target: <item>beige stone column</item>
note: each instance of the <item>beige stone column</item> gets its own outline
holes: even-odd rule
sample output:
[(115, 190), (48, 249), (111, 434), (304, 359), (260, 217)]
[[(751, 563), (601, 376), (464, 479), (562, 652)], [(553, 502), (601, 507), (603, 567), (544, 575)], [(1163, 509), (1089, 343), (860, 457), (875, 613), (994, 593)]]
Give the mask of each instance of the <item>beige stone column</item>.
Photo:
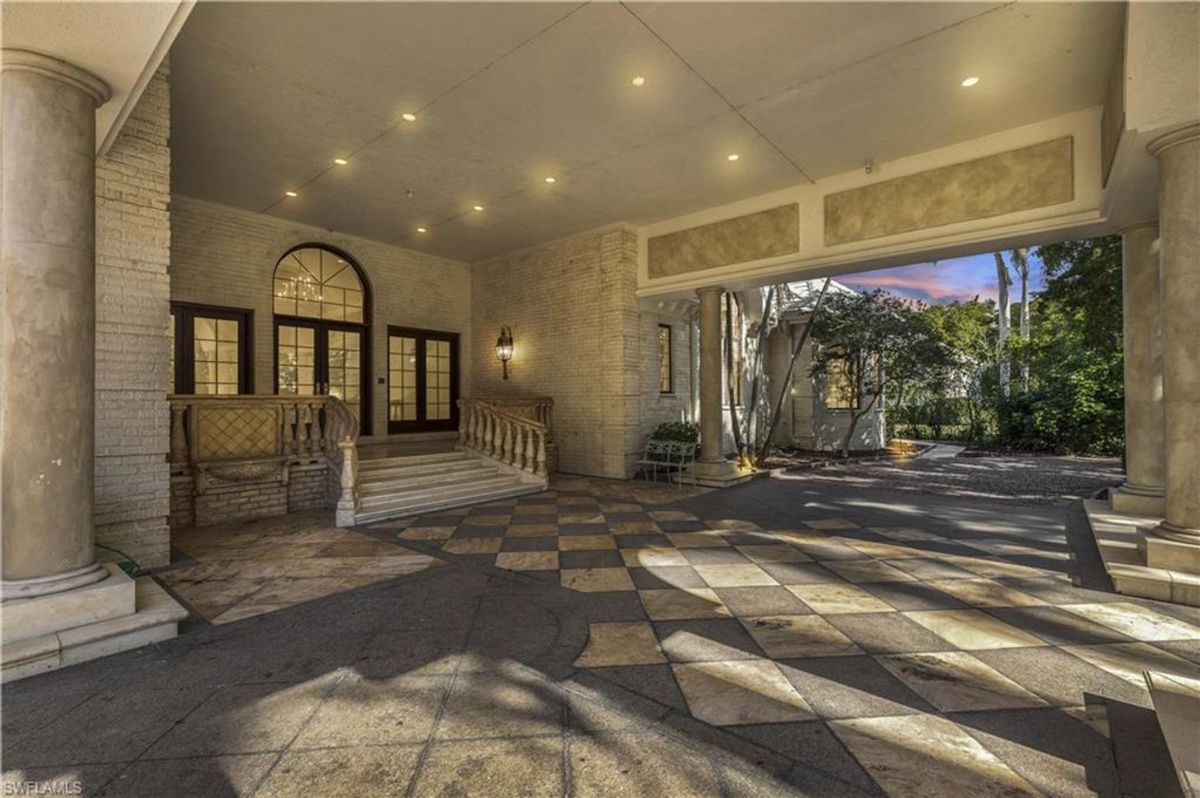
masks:
[(724, 289), (720, 287), (705, 287), (697, 291), (700, 302), (699, 319), (700, 335), (699, 402), (700, 431), (702, 454), (690, 472), (697, 482), (704, 485), (720, 486), (736, 482), (740, 478), (734, 465), (724, 459), (723, 440), (723, 412), (722, 393), (723, 371), (721, 299)]
[(1200, 573), (1200, 124), (1193, 124), (1152, 141), (1147, 148), (1159, 161), (1159, 213), (1162, 301), (1165, 471), (1165, 521), (1153, 530), (1156, 536), (1184, 546), (1147, 546), (1148, 565)]
[(1, 595), (6, 599), (47, 595), (99, 581), (109, 574), (94, 561), (93, 496), (95, 343), (94, 192), (95, 168), (95, 108), (107, 99), (108, 89), (100, 79), (63, 61), (31, 52), (5, 49), (0, 76), (0, 338), (0, 524), (3, 552)]
[(1126, 470), (1125, 483), (1111, 495), (1113, 510), (1137, 514), (1162, 515), (1164, 503), (1164, 424), (1162, 402), (1162, 329), (1159, 255), (1157, 251), (1158, 227), (1156, 220), (1124, 229), (1122, 255)]

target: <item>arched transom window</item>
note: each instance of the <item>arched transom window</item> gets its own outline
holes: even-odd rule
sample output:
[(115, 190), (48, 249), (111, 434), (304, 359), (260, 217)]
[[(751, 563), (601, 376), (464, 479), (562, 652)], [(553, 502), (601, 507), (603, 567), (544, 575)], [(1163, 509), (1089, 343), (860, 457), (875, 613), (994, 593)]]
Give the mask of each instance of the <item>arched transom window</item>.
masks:
[(356, 271), (347, 259), (329, 250), (316, 247), (303, 247), (290, 252), (278, 263), (274, 278), (274, 311), (279, 315), (358, 323), (364, 323), (364, 287)]

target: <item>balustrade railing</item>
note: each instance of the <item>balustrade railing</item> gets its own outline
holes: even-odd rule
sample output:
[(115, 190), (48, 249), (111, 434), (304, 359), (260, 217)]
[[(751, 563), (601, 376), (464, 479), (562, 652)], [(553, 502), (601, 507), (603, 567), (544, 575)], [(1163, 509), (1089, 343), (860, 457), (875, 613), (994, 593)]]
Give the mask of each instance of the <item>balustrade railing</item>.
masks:
[(553, 399), (549, 397), (481, 396), (474, 397), (474, 401), (483, 402), (498, 408), (512, 415), (523, 417), (541, 424), (552, 434), (553, 425), (552, 421), (553, 405)]
[(491, 399), (459, 399), (460, 417), (459, 445), (496, 460), (503, 464), (543, 478), (547, 475), (547, 447), (549, 428), (547, 424), (511, 411), (508, 407), (500, 407)]
[(171, 424), (169, 462), (179, 465), (253, 459), (326, 456), (336, 461), (341, 461), (342, 453), (339, 443), (346, 438), (357, 442), (359, 422), (343, 401), (331, 396), (238, 395), (234, 396), (192, 395), (171, 395), (169, 399)]

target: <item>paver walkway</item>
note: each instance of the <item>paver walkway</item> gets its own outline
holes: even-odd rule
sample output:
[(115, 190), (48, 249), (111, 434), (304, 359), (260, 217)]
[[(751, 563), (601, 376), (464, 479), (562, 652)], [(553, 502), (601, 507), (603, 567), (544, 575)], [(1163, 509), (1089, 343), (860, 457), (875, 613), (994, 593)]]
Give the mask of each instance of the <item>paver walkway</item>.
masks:
[[(1200, 675), (1200, 612), (1074, 586), (1079, 561), (1063, 533), (1065, 509), (831, 486), (824, 480), (761, 480), (728, 491), (675, 493), (675, 489), (563, 477), (546, 493), (354, 532), (364, 547), (384, 545), (434, 558), (442, 564), (226, 624), (197, 623), (176, 641), (11, 685), (3, 691), (5, 779), (80, 780), (86, 795), (654, 795), (963, 796), (1173, 794), (1139, 674), (1145, 668)], [(1138, 788), (1123, 785), (1115, 764), (1123, 751), (1136, 755)], [(298, 519), (311, 534), (314, 518)]]

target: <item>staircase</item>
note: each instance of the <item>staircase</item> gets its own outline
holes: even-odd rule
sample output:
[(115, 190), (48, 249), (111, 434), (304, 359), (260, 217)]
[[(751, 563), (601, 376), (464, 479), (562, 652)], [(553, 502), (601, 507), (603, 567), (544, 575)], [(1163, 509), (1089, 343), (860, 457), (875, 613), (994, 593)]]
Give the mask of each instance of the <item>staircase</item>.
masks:
[(378, 458), (360, 461), (358, 476), (358, 507), (354, 516), (355, 525), (390, 518), (426, 514), (444, 509), (482, 503), (542, 491), (546, 485), (544, 479), (534, 479), (529, 475), (488, 458), (477, 456), (466, 450), (442, 453)]

